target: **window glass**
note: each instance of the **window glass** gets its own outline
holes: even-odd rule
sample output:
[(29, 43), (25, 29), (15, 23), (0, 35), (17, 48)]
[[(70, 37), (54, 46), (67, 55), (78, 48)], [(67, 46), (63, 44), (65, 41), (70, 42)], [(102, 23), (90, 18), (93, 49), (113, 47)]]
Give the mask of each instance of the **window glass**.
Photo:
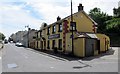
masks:
[(53, 29), (53, 33), (57, 32), (56, 31), (56, 26), (54, 24)]
[(63, 31), (62, 30), (62, 23), (60, 23), (59, 26), (59, 32)]
[(46, 34), (50, 34), (50, 27), (48, 27), (48, 33)]

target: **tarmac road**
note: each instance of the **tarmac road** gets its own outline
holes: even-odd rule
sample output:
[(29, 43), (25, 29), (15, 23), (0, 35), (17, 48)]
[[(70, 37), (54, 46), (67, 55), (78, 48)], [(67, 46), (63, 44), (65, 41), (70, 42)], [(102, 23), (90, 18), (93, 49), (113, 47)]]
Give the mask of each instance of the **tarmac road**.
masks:
[(100, 56), (91, 57), (80, 59), (81, 58), (73, 59), (73, 57), (69, 57), (69, 59), (68, 59), (61, 57), (56, 56), (42, 52), (38, 51), (28, 48), (21, 47), (17, 47), (13, 44), (5, 44), (3, 49), (2, 50), (2, 71), (5, 72), (118, 72), (118, 47), (115, 47), (110, 51), (105, 54), (99, 55)]

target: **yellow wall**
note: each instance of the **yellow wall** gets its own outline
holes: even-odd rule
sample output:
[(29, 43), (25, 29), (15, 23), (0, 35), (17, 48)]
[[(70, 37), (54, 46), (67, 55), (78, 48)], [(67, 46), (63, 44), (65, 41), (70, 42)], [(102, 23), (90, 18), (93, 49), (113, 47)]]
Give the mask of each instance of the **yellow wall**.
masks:
[[(50, 33), (51, 34), (47, 35), (48, 29), (48, 28), (47, 26), (43, 31), (42, 29), (42, 34), (43, 36), (46, 40), (46, 45), (47, 46), (42, 48), (45, 48), (48, 50), (52, 50), (52, 41), (55, 40), (56, 44), (55, 43), (55, 47), (58, 47), (58, 41), (59, 39), (63, 39), (63, 32), (58, 32), (59, 28), (59, 26), (58, 28), (59, 24), (55, 24), (56, 28), (56, 32), (54, 33), (52, 33), (53, 26), (54, 24), (50, 26), (49, 25), (50, 29)], [(60, 34), (60, 38), (50, 39), (49, 40), (48, 37), (49, 35), (53, 35), (54, 34)], [(47, 48), (48, 47), (47, 44), (48, 40), (50, 41), (50, 49), (48, 49)], [(43, 46), (44, 46), (44, 42), (43, 41)], [(63, 44), (63, 43), (62, 42), (62, 44)]]
[[(62, 32), (58, 32), (59, 26), (58, 28), (59, 24), (57, 23), (53, 23), (53, 24), (51, 24), (43, 29), (42, 30), (42, 38), (43, 36), (46, 40), (46, 47), (43, 48), (47, 48), (47, 41), (50, 40), (50, 49), (52, 49), (52, 40), (55, 40), (56, 42), (56, 47), (58, 47), (58, 39), (62, 39), (63, 42), (63, 30)], [(73, 19), (76, 23), (77, 31), (82, 32), (94, 32), (92, 31), (93, 27), (92, 28), (93, 24), (92, 21), (82, 12), (78, 12), (73, 15)], [(56, 26), (56, 32), (53, 34), (60, 34), (60, 38), (54, 39), (48, 39), (49, 34), (48, 36), (47, 33), (48, 27), (50, 27), (50, 35), (53, 35), (52, 31), (53, 27), (54, 24)], [(67, 49), (69, 48), (67, 46), (69, 42), (71, 45), (71, 43), (69, 38), (65, 38), (68, 40), (66, 44), (66, 51), (71, 51), (71, 49)], [(69, 26), (68, 30), (70, 30), (70, 20), (71, 22), (70, 16), (65, 19), (68, 21), (68, 26)], [(58, 23), (61, 23), (62, 23), (63, 26), (63, 23), (62, 21)], [(40, 37), (40, 32), (39, 35)], [(65, 50), (64, 48), (63, 50)], [(40, 46), (40, 43), (39, 44)], [(63, 46), (63, 43), (62, 44)]]
[(84, 38), (76, 38), (78, 39), (74, 39), (74, 55), (80, 57), (84, 57), (85, 55), (85, 44), (84, 46), (85, 42), (84, 44), (85, 40)]
[[(77, 31), (82, 32), (94, 32), (93, 29), (93, 25), (95, 24), (92, 23), (90, 19), (88, 19), (88, 18), (83, 12), (79, 12), (73, 15), (73, 21), (76, 22), (76, 27)], [(70, 22), (71, 20), (70, 17), (66, 18), (67, 21), (68, 19), (69, 25), (69, 29), (70, 27)]]
[(38, 42), (38, 49), (42, 49), (40, 47), (40, 39)]
[(70, 35), (73, 33), (67, 33), (66, 36), (66, 45), (65, 52), (69, 53), (72, 52), (72, 38), (70, 38)]
[[(108, 45), (108, 49), (110, 46), (110, 41), (109, 37), (104, 34), (96, 34), (97, 36), (100, 40), (100, 51), (103, 52), (107, 50), (107, 45)], [(105, 43), (105, 37), (107, 42), (108, 40), (109, 42), (109, 44), (106, 43), (106, 46)]]

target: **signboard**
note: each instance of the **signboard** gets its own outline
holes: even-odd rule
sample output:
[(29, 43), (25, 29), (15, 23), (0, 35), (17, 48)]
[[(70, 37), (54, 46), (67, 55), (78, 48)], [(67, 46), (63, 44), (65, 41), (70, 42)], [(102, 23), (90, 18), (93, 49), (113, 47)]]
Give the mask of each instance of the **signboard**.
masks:
[(49, 34), (48, 39), (60, 38), (60, 34), (53, 34), (55, 35), (50, 35)]

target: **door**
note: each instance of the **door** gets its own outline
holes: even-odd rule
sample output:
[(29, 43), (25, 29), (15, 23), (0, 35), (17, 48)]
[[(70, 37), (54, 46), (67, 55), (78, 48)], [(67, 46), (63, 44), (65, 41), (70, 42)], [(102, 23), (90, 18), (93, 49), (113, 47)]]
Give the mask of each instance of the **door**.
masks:
[(98, 52), (100, 55), (100, 40), (97, 40), (97, 46)]
[(85, 56), (87, 57), (95, 55), (94, 54), (94, 46), (95, 40), (93, 39), (86, 39), (85, 42)]
[(43, 41), (41, 41), (40, 46), (42, 50), (43, 48)]

